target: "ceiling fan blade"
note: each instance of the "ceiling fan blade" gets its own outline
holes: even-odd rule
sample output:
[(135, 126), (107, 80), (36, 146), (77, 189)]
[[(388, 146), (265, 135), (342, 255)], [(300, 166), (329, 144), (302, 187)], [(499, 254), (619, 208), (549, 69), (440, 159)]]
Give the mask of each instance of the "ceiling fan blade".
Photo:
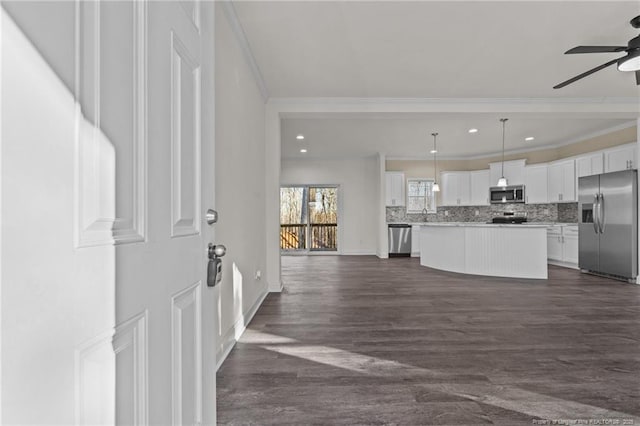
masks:
[(619, 58), (610, 61), (592, 69), (572, 78), (557, 85), (552, 88), (558, 89), (566, 86), (589, 75), (594, 73), (607, 67), (617, 62)]
[(570, 54), (593, 53), (597, 53), (618, 52), (627, 51), (627, 46), (577, 46), (565, 52), (565, 54)]
[(636, 81), (637, 85), (640, 85), (640, 70), (635, 72)]

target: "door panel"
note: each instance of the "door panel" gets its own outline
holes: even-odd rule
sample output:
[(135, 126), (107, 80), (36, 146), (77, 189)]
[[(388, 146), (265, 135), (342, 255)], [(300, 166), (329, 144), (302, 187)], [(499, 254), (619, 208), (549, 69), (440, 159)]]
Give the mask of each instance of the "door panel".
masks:
[(599, 247), (600, 235), (594, 227), (596, 218), (595, 205), (594, 203), (596, 195), (600, 192), (599, 179), (599, 175), (589, 176), (579, 178), (578, 191), (578, 209), (579, 221), (578, 225), (579, 235), (579, 239), (578, 243), (579, 249), (579, 266), (581, 269), (597, 271), (599, 267)]
[[(2, 239), (12, 250), (2, 250), (2, 340), (22, 342), (14, 347), (2, 345), (2, 417), (7, 424), (215, 424), (215, 370), (216, 300), (218, 289), (206, 287), (207, 243), (214, 242), (212, 228), (202, 224), (202, 209), (214, 208), (214, 161), (213, 2), (150, 2), (50, 2), (44, 8), (23, 2), (2, 5)], [(6, 5), (31, 32), (47, 28), (46, 43), (34, 47), (30, 38), (5, 12)]]
[(605, 174), (600, 176), (600, 191), (602, 195), (603, 215), (601, 219), (603, 223), (603, 231), (600, 236), (600, 272), (628, 277), (635, 276), (635, 267), (637, 260), (634, 241), (637, 239), (635, 207), (637, 204), (635, 171), (623, 171)]

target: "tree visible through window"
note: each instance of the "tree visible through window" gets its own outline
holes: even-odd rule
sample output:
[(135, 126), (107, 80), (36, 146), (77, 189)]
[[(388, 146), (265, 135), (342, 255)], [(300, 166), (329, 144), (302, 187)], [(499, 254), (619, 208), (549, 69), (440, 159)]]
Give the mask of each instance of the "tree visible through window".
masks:
[(436, 208), (435, 195), (433, 191), (433, 179), (407, 179), (407, 213), (436, 213)]
[(281, 249), (287, 251), (337, 251), (337, 187), (309, 186), (300, 186), (298, 187), (282, 187), (280, 191), (280, 199), (281, 203), (280, 212), (281, 231), (280, 235)]

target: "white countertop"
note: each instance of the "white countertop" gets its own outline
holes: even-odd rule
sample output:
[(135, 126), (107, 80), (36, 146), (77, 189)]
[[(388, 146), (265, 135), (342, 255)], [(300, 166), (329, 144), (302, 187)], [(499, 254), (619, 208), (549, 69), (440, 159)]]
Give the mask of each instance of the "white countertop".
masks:
[(521, 224), (490, 224), (482, 222), (387, 222), (388, 225), (393, 224), (406, 224), (412, 226), (491, 226), (522, 227), (539, 227), (562, 226), (577, 226), (577, 223), (543, 222), (528, 222)]
[(507, 228), (547, 228), (549, 225), (535, 223), (513, 224), (499, 224), (476, 222), (436, 222), (428, 223), (428, 222), (420, 225), (420, 226), (431, 227), (472, 227)]

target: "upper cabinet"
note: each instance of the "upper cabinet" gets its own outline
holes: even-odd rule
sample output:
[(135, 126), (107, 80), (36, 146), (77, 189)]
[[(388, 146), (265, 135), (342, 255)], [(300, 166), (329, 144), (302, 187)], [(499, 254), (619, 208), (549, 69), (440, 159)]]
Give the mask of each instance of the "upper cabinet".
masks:
[(578, 178), (580, 177), (594, 175), (603, 173), (604, 167), (604, 157), (603, 152), (598, 152), (596, 153), (591, 153), (579, 156), (575, 158), (576, 176)]
[[(525, 184), (524, 171), (526, 160), (521, 158), (520, 160), (504, 161), (504, 176), (507, 180), (509, 185), (520, 185)], [(500, 177), (502, 176), (502, 162), (496, 162), (494, 163), (490, 163), (490, 186), (496, 186)]]
[(404, 173), (400, 172), (385, 172), (386, 186), (386, 202), (386, 206), (405, 206), (405, 184)]
[(636, 159), (636, 143), (625, 145), (618, 147), (612, 148), (604, 151), (604, 172), (611, 172), (629, 169), (633, 169), (637, 168)]
[(527, 204), (542, 203), (548, 203), (548, 165), (544, 163), (542, 164), (529, 165), (524, 168), (525, 192), (525, 201)]
[(441, 205), (445, 206), (470, 205), (470, 172), (442, 172), (441, 175)]
[(490, 178), (490, 169), (485, 170), (481, 170), (469, 172), (470, 184), (470, 205), (489, 205), (489, 189), (491, 185)]
[(549, 163), (548, 168), (548, 202), (563, 202), (576, 201), (576, 193), (575, 160), (571, 159), (572, 160), (563, 160)]

